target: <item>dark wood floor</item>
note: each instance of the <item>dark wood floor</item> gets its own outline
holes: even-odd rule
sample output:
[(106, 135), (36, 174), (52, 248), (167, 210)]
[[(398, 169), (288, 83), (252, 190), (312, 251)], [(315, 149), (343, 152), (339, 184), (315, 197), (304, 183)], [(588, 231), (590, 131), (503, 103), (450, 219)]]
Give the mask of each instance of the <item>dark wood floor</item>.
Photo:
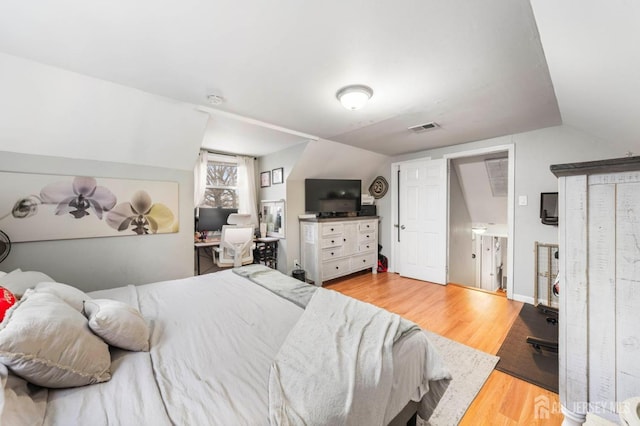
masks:
[[(503, 296), (455, 285), (444, 286), (400, 277), (396, 274), (384, 273), (373, 275), (368, 271), (325, 283), (326, 287), (389, 310), (415, 322), (422, 327), (464, 344), (491, 354), (496, 354), (520, 310), (522, 303), (509, 300)], [(558, 411), (558, 395), (504, 373), (494, 370), (462, 420), (460, 425), (560, 425), (563, 417)], [(537, 418), (534, 405), (536, 397), (549, 402), (551, 414), (546, 420)]]

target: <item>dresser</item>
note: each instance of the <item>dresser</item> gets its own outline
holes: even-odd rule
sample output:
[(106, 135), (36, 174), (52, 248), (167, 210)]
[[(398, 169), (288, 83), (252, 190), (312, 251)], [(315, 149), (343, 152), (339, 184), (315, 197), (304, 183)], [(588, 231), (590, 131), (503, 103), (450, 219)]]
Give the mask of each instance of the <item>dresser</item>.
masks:
[(560, 282), (559, 313), (559, 394), (566, 425), (581, 425), (589, 412), (613, 420), (617, 419), (617, 403), (632, 397), (640, 396), (640, 157), (627, 157), (612, 160), (554, 165), (551, 170), (559, 179), (559, 260)]
[(377, 273), (378, 221), (378, 216), (367, 216), (369, 217), (339, 218), (320, 218), (300, 219), (301, 263), (307, 274), (307, 278), (313, 281), (315, 285), (320, 286), (325, 281), (343, 276), (366, 269), (371, 269), (373, 273)]

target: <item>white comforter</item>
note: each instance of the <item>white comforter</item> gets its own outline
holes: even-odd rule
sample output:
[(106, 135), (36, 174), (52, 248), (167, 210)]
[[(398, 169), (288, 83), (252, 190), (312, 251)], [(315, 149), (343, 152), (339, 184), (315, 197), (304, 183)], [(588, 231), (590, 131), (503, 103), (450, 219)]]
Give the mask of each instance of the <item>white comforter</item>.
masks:
[[(181, 280), (95, 292), (90, 296), (121, 300), (138, 307), (151, 325), (151, 351), (147, 353), (132, 353), (113, 349), (112, 379), (108, 382), (79, 388), (47, 391), (25, 387), (22, 380), (11, 376), (12, 389), (5, 389), (4, 425), (19, 414), (24, 418), (24, 409), (33, 410), (32, 424), (59, 425), (169, 425), (269, 425), (268, 391), (269, 369), (288, 335), (303, 313), (303, 308), (229, 271)], [(392, 417), (411, 399), (418, 401), (424, 393), (423, 373), (428, 343), (423, 333), (414, 333), (393, 347), (394, 372), (391, 395), (384, 410)], [(46, 410), (41, 409), (46, 398)], [(34, 406), (33, 397), (39, 398)]]
[[(412, 333), (420, 333), (420, 329), (414, 324), (404, 320), (398, 315), (329, 290), (319, 288), (306, 307), (305, 311), (280, 349), (272, 365), (269, 383), (269, 407), (271, 424), (284, 426), (314, 424), (383, 426), (393, 419), (397, 412), (387, 412), (387, 404), (392, 392), (394, 375), (393, 352), (394, 343)], [(428, 390), (430, 381), (450, 378), (444, 365), (437, 356), (435, 362), (436, 368), (422, 375), (424, 391)], [(299, 380), (303, 375), (307, 380)]]

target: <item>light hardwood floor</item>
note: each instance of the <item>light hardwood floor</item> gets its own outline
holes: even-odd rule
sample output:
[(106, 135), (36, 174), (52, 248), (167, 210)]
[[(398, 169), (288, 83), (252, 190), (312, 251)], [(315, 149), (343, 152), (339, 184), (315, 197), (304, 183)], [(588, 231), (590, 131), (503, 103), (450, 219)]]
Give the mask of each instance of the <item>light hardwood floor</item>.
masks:
[[(501, 296), (455, 285), (445, 286), (404, 278), (392, 273), (382, 273), (375, 275), (369, 272), (352, 275), (325, 283), (326, 287), (389, 310), (413, 321), (424, 328), (487, 353), (496, 354), (520, 310), (522, 303), (509, 300)], [(460, 425), (560, 425), (563, 417), (559, 412), (558, 395), (504, 373), (494, 370), (461, 421)], [(537, 397), (539, 406), (548, 404), (550, 415), (546, 420), (535, 415)]]

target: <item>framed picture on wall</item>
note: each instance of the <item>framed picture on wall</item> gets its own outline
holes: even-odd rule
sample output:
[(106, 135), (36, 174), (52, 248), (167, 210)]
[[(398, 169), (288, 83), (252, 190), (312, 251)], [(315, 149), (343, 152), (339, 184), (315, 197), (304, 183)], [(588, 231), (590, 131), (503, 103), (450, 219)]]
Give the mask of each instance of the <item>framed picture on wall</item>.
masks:
[(275, 184), (282, 184), (283, 182), (283, 168), (281, 167), (282, 168), (273, 169), (272, 174), (272, 183)]
[(261, 187), (267, 187), (271, 186), (271, 173), (270, 171), (260, 172), (260, 179)]

